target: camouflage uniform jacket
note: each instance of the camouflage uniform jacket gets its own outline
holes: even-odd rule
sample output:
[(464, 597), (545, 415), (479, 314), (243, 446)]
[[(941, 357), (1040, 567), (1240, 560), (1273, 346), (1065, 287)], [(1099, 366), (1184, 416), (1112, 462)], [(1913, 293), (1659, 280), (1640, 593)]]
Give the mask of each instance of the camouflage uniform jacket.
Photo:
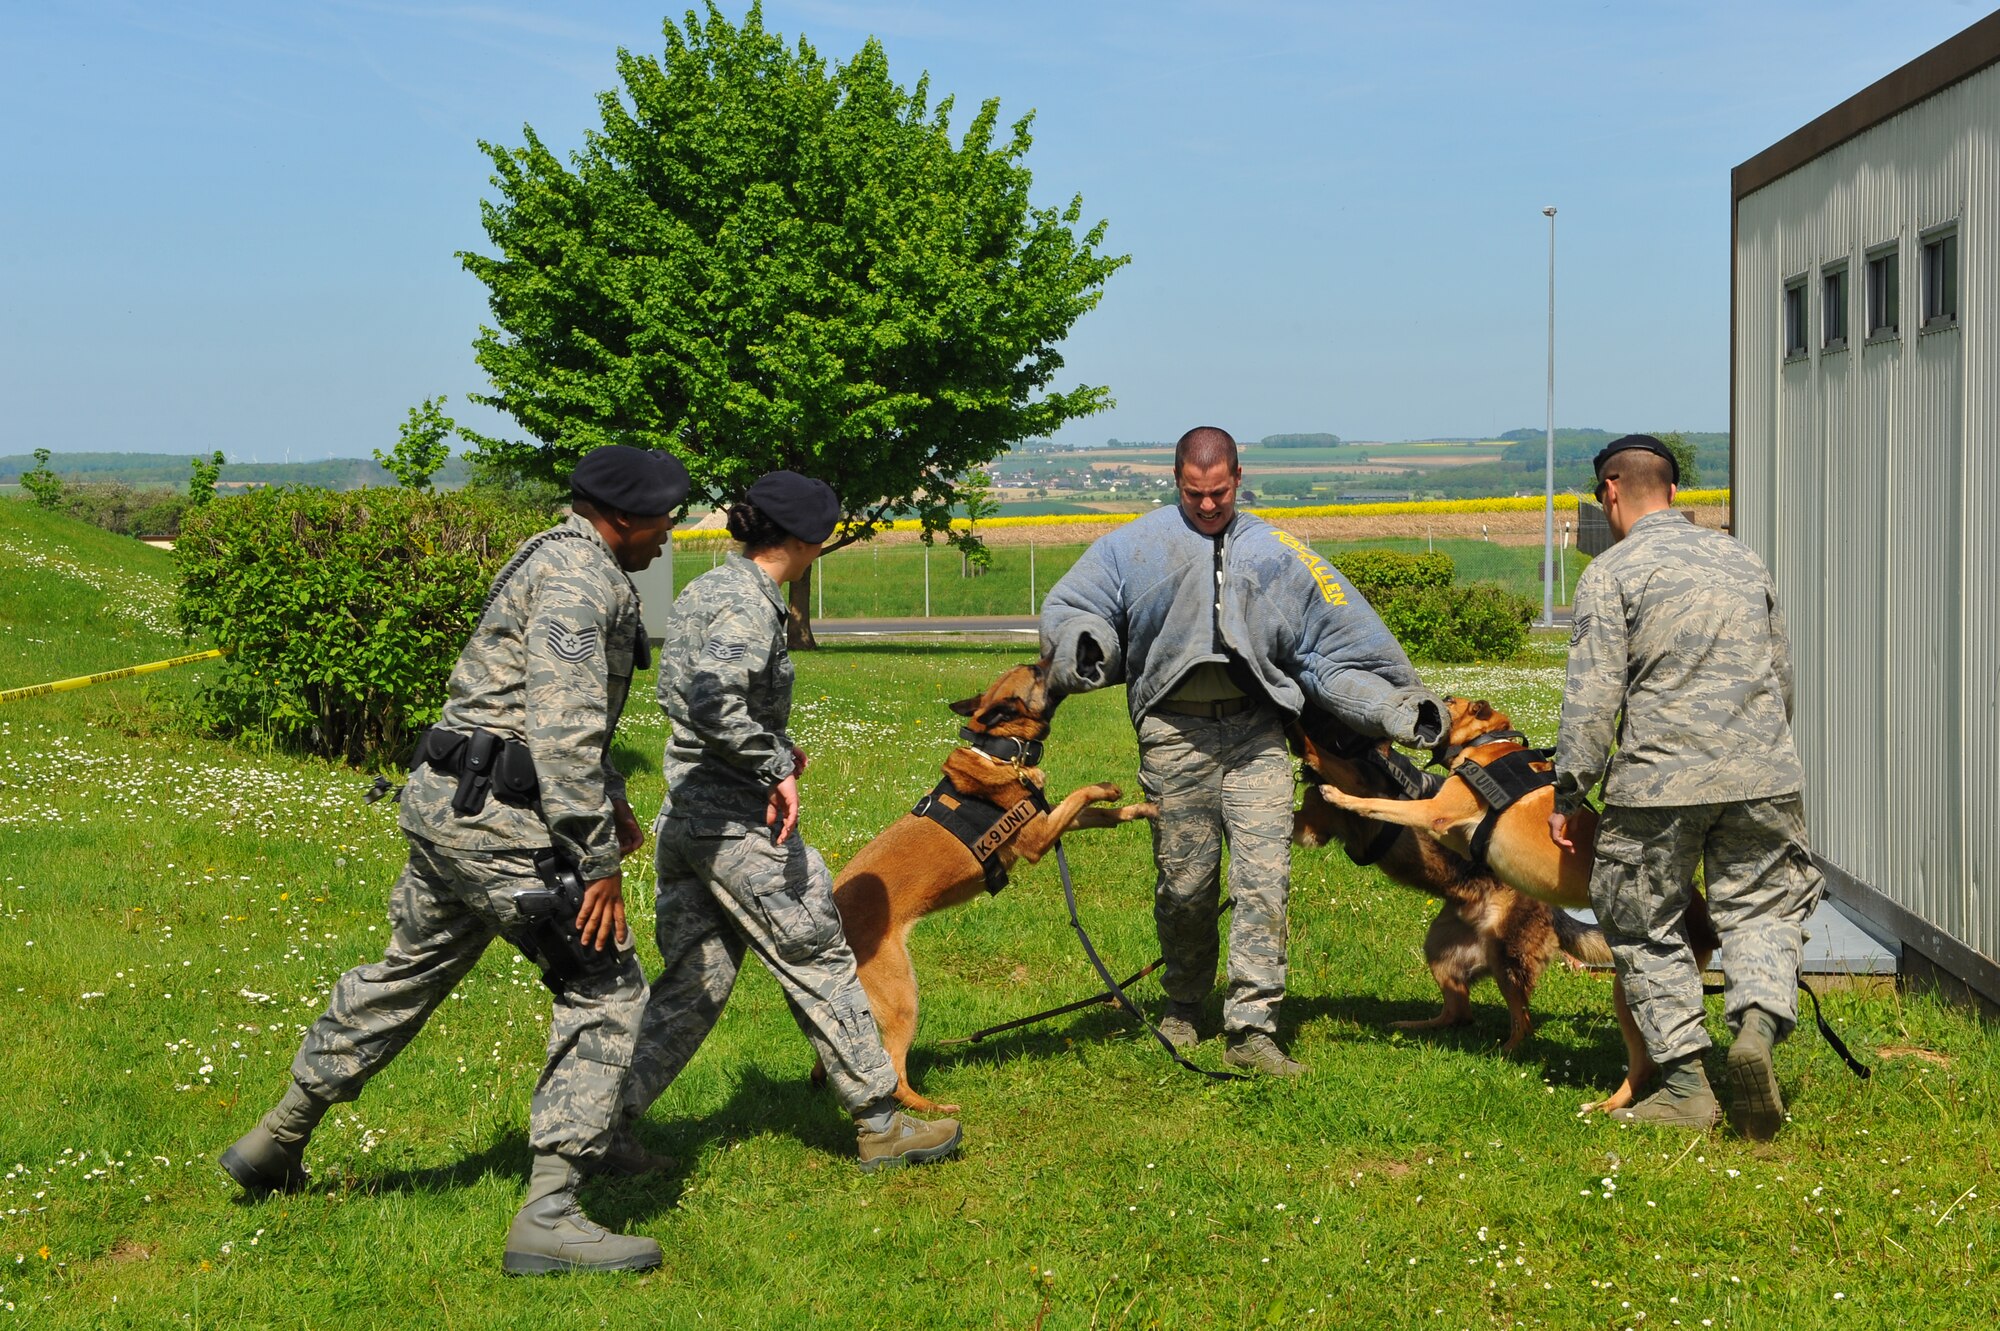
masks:
[(1581, 807), (1601, 774), (1607, 805), (1653, 807), (1724, 803), (1797, 793), (1804, 782), (1791, 731), (1792, 669), (1788, 638), (1770, 574), (1756, 554), (1729, 536), (1695, 526), (1680, 513), (1668, 510), (1646, 515), (1579, 577), (1555, 768), (1557, 808), (1568, 813)]
[(645, 642), (637, 592), (596, 529), (584, 518), (572, 516), (562, 526), (524, 542), (502, 573), (505, 584), (483, 614), (452, 672), (439, 726), (462, 733), (481, 728), (528, 745), (541, 791), (537, 805), (517, 808), (490, 797), (479, 814), (459, 818), (451, 807), (458, 779), (424, 765), (414, 771), (401, 799), (400, 826), (436, 844), (460, 850), (534, 849), (553, 845), (576, 863), (585, 882), (609, 876), (620, 867), (611, 801), (625, 799), (625, 781), (609, 761), (611, 742), (630, 687), (635, 662), (643, 664)]
[(667, 793), (662, 813), (761, 825), (771, 788), (793, 773), (792, 742), (787, 732), (795, 676), (786, 643), (787, 607), (781, 587), (754, 561), (732, 552), (721, 565), (691, 582), (677, 598), (664, 634), (658, 678), (658, 699), (672, 726), (661, 766)]

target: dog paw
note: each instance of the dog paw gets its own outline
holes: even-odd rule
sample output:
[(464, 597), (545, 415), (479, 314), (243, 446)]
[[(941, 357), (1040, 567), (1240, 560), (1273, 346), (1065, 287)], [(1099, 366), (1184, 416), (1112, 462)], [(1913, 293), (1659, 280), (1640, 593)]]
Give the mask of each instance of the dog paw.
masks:
[(1351, 796), (1337, 787), (1332, 785), (1323, 784), (1317, 787), (1322, 798), (1335, 805), (1344, 808), (1350, 807)]
[(1159, 814), (1158, 804), (1149, 801), (1125, 806), (1116, 811), (1120, 822), (1136, 820), (1156, 820)]
[(1121, 797), (1122, 791), (1117, 785), (1105, 783), (1092, 786), (1088, 788), (1090, 802), (1095, 803), (1111, 801)]

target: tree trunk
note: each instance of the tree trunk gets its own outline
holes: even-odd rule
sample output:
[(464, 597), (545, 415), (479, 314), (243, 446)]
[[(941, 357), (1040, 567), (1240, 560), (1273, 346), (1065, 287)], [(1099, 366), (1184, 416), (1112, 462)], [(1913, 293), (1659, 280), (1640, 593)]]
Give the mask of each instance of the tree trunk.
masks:
[(788, 585), (787, 646), (791, 651), (816, 650), (817, 643), (812, 630), (811, 599), (813, 568), (809, 565), (804, 573)]

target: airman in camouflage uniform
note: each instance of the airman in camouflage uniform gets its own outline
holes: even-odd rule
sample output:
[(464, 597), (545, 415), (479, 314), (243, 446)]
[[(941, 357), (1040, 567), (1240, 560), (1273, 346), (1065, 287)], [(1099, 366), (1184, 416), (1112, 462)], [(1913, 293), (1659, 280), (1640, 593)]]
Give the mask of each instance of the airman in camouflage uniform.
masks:
[(794, 674), (786, 642), (787, 609), (783, 589), (770, 570), (793, 558), (802, 574), (839, 516), (831, 490), (790, 473), (776, 473), (754, 485), (731, 525), (749, 549), (689, 583), (678, 598), (663, 639), (656, 693), (672, 725), (661, 766), (667, 796), (656, 824), (657, 938), (664, 968), (652, 986), (625, 1095), (626, 1118), (641, 1117), (699, 1049), (722, 1012), (747, 952), (753, 952), (779, 982), (796, 1021), (826, 1068), (834, 1095), (856, 1119), (862, 1169), (930, 1161), (956, 1149), (960, 1132), (954, 1120), (918, 1121), (896, 1111), (897, 1075), (881, 1040), (832, 896), (833, 879), (821, 855), (796, 831), (796, 776), (806, 760), (788, 733)]
[(1647, 1049), (1664, 1070), (1662, 1090), (1625, 1113), (1637, 1120), (1707, 1127), (1718, 1115), (1700, 1061), (1711, 1042), (1704, 1028), (1701, 978), (1680, 929), (1697, 865), (1704, 866), (1708, 905), (1722, 942), (1727, 1021), (1738, 1037), (1730, 1052), (1731, 1118), (1747, 1134), (1769, 1137), (1783, 1117), (1768, 1053), (1794, 1027), (1803, 924), (1818, 901), (1822, 883), (1808, 852), (1801, 795), (1803, 776), (1790, 729), (1793, 683), (1789, 645), (1771, 576), (1753, 551), (1726, 535), (1696, 526), (1670, 508), (1671, 483), (1655, 507), (1638, 494), (1638, 468), (1678, 476), (1659, 459), (1649, 436), (1618, 440), (1599, 457), (1600, 490), (1624, 483), (1625, 535), (1579, 578), (1556, 765), (1556, 816), (1580, 810), (1601, 775), (1605, 805), (1596, 842), (1590, 894)]
[[(576, 1210), (573, 1191), (584, 1170), (643, 1168), (612, 1129), (646, 997), (644, 977), (623, 927), (619, 861), (642, 838), (609, 751), (634, 670), (647, 653), (638, 595), (625, 571), (650, 563), (687, 488), (684, 469), (664, 456), (613, 447), (588, 456), (577, 470), (578, 507), (591, 512), (589, 483), (644, 509), (594, 521), (581, 513), (524, 543), (502, 571), (451, 677), (437, 732), (451, 736), (491, 735), (526, 746), (539, 790), (533, 803), (507, 803), (492, 789), (476, 813), (453, 809), (460, 778), (428, 761), (416, 767), (401, 795), (399, 824), (410, 843), (410, 860), (390, 895), (391, 939), (383, 959), (343, 974), (297, 1054), (285, 1100), (223, 1158), (226, 1170), (254, 1193), (302, 1184), (305, 1141), (329, 1105), (354, 1100), (368, 1080), (400, 1052), (497, 937), (536, 957), (534, 925), (517, 904), (517, 893), (547, 888), (535, 854), (554, 848), (591, 887), (579, 924), (605, 958), (587, 974), (550, 978), (555, 992), (547, 1059), (532, 1099), (529, 1139), (537, 1157), (528, 1203), (510, 1231), (505, 1268), (516, 1273), (571, 1269), (643, 1269), (661, 1260), (655, 1241), (610, 1234)], [(638, 489), (621, 485), (600, 454), (639, 478)]]

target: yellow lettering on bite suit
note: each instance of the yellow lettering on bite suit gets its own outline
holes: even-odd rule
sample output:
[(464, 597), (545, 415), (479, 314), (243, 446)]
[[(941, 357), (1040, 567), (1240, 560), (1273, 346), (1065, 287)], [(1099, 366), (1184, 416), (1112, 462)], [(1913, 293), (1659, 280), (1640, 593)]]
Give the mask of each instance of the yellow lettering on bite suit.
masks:
[(1292, 549), (1306, 566), (1314, 579), (1324, 600), (1329, 604), (1346, 606), (1347, 602), (1343, 589), (1335, 578), (1332, 567), (1305, 543), (1285, 532), (1273, 528), (1273, 534), (1279, 542)]

